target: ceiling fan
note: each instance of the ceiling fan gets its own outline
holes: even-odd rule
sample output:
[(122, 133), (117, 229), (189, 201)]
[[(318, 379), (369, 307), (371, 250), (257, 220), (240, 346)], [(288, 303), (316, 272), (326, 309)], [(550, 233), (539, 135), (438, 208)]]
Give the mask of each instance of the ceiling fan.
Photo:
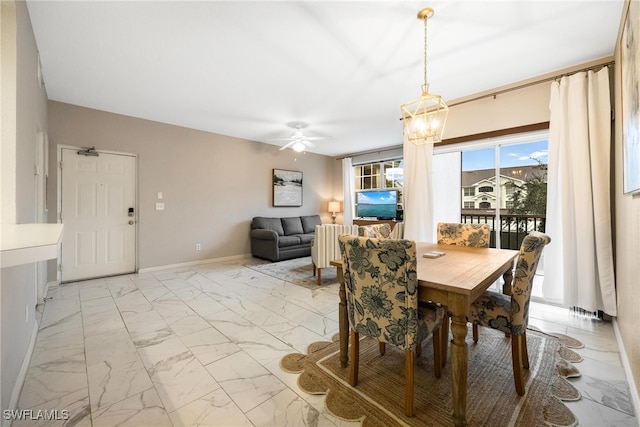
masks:
[(289, 127), (295, 129), (293, 133), (289, 138), (279, 139), (273, 139), (270, 141), (289, 141), (285, 145), (280, 148), (280, 150), (284, 150), (288, 148), (292, 148), (295, 152), (300, 152), (304, 151), (307, 147), (312, 148), (316, 145), (310, 141), (315, 140), (325, 139), (321, 137), (308, 137), (304, 135), (301, 129), (306, 128), (309, 124), (302, 122), (291, 122), (286, 124)]

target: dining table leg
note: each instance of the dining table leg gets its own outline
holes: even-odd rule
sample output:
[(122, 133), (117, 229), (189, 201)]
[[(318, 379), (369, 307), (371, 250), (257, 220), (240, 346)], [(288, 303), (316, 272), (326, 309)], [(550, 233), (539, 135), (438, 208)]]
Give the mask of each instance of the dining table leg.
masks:
[(466, 426), (467, 377), (468, 375), (468, 349), (466, 341), (467, 330), (467, 318), (466, 313), (468, 305), (464, 297), (457, 295), (451, 295), (450, 300), (449, 309), (452, 315), (451, 320), (451, 329), (453, 337), (451, 348), (451, 361), (453, 418), (454, 426)]
[(513, 271), (513, 263), (511, 263), (509, 268), (504, 272), (503, 277), (504, 282), (503, 287), (503, 294), (506, 295), (512, 295), (512, 291)]
[(348, 364), (348, 319), (346, 297), (346, 293), (342, 266), (337, 266), (337, 274), (339, 285), (339, 306), (338, 310), (339, 320), (339, 329), (340, 351), (340, 362), (342, 368), (346, 368)]

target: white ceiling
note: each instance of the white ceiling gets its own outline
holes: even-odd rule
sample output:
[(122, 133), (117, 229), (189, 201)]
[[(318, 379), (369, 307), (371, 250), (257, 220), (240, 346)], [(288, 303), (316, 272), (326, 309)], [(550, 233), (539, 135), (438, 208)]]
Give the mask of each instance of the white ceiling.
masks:
[(624, 0), (583, 1), (537, 0), (485, 1), (481, 0), (409, 1), (157, 1), (26, 1), (40, 54), (48, 97), (52, 100), (261, 142), (287, 137), (293, 132), (285, 124), (294, 121), (308, 122), (304, 135), (327, 137), (309, 151), (333, 156), (397, 145), (402, 139), (399, 105), (418, 98), (423, 77), (423, 24), (415, 15), (424, 6), (435, 8), (435, 16), (429, 20), (428, 79), (433, 92), (451, 100), (612, 55)]

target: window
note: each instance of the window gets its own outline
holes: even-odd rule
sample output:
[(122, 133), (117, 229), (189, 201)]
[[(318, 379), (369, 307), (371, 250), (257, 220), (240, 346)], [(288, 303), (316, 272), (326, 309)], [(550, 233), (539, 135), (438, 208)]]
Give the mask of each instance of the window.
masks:
[(370, 164), (360, 165), (354, 167), (355, 186), (356, 191), (361, 190), (381, 188), (380, 185), (380, 174), (381, 166), (378, 162), (374, 164)]
[(403, 184), (403, 168), (402, 161), (398, 160), (383, 162), (384, 186), (386, 188), (397, 188), (401, 189)]
[[(436, 191), (440, 193), (439, 205), (445, 205), (447, 209), (440, 209), (439, 215), (444, 218), (455, 218), (455, 214), (459, 212), (461, 223), (486, 223), (491, 231), (491, 246), (518, 250), (525, 235), (534, 230), (544, 231), (546, 219), (546, 192), (548, 141), (548, 130), (541, 130), (517, 134), (513, 134), (492, 138), (434, 147), (434, 164), (439, 168), (439, 172), (445, 179), (436, 180), (437, 186)], [(451, 204), (448, 196), (457, 192), (460, 196), (456, 206)], [(460, 178), (452, 176), (449, 171), (456, 171)], [(538, 273), (542, 275), (543, 269), (539, 268)], [(436, 221), (441, 220), (436, 214)]]
[(384, 189), (386, 188), (398, 190), (398, 203), (402, 203), (403, 171), (403, 163), (401, 159), (394, 159), (385, 161), (363, 164), (354, 166), (354, 170), (355, 188), (356, 192), (363, 190)]

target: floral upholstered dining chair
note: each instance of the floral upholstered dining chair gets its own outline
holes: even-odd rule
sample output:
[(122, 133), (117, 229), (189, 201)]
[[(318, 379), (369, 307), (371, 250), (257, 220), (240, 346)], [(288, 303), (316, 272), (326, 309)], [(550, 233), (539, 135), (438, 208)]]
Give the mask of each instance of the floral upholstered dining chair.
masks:
[(437, 230), (437, 243), (442, 244), (479, 247), (489, 247), (490, 241), (490, 230), (488, 224), (443, 223), (438, 223)]
[[(443, 223), (438, 223), (437, 230), (437, 243), (450, 245), (488, 248), (490, 243), (490, 230), (487, 224), (444, 223)], [(446, 362), (447, 358), (449, 335), (449, 322), (448, 317), (443, 323), (443, 327), (441, 335), (443, 340), (441, 347), (442, 351), (441, 359), (443, 366)]]
[(359, 226), (358, 232), (359, 236), (380, 239), (387, 239), (391, 238), (391, 232), (392, 234), (391, 226), (387, 223), (383, 223), (381, 224), (375, 224), (371, 225)]
[(511, 335), (512, 353), (512, 363), (515, 386), (518, 395), (524, 395), (525, 391), (524, 382), (522, 376), (522, 367), (529, 369), (529, 362), (526, 341), (526, 330), (528, 322), (529, 306), (534, 276), (544, 247), (550, 242), (550, 237), (540, 232), (532, 231), (524, 239), (521, 245), (520, 252), (515, 271), (511, 296), (499, 293), (487, 291), (472, 303), (468, 320), (473, 323), (473, 336), (474, 342), (478, 342), (478, 326), (484, 326), (499, 330)]
[(436, 377), (440, 377), (441, 365), (439, 359), (441, 338), (438, 336), (444, 316), (444, 310), (435, 304), (418, 302), (418, 292), (416, 246), (415, 242), (406, 240), (377, 239), (340, 235), (339, 241), (344, 263), (343, 267), (346, 292), (348, 317), (351, 331), (350, 382), (353, 387), (358, 384), (359, 354), (359, 339), (361, 334), (378, 340), (381, 354), (385, 352), (385, 344), (389, 343), (405, 351), (405, 415), (413, 416), (413, 384), (414, 352), (419, 353), (422, 341), (433, 332), (434, 356), (434, 369)]

